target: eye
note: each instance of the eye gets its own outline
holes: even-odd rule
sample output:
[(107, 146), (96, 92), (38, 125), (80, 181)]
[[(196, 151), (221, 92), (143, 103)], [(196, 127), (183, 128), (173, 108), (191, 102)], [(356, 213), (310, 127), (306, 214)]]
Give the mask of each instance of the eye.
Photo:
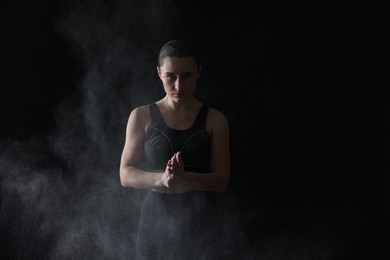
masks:
[(165, 78), (170, 79), (175, 79), (176, 77), (174, 75), (170, 74), (166, 74), (165, 77)]

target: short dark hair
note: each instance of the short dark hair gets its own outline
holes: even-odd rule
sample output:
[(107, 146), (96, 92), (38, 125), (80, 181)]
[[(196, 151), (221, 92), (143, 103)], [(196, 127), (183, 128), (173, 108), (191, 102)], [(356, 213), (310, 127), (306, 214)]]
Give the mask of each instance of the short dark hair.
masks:
[(191, 41), (184, 39), (174, 39), (165, 43), (160, 50), (158, 58), (158, 66), (162, 66), (164, 57), (193, 57), (197, 65), (198, 69), (199, 69), (201, 64), (200, 57), (199, 53), (195, 46)]

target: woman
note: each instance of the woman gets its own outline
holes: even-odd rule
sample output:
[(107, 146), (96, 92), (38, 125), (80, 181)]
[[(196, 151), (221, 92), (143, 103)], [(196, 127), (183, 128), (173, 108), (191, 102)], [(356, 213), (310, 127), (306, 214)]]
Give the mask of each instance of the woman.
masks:
[(162, 82), (166, 95), (161, 99), (153, 103), (135, 108), (130, 114), (126, 131), (126, 138), (120, 164), (120, 179), (123, 187), (139, 188), (148, 190), (141, 211), (137, 244), (137, 259), (214, 259), (221, 243), (218, 231), (218, 222), (216, 205), (211, 193), (225, 191), (229, 181), (230, 173), (229, 126), (225, 115), (220, 111), (202, 103), (193, 95), (201, 72), (200, 59), (196, 49), (189, 40), (170, 40), (161, 48), (158, 59), (157, 73)]

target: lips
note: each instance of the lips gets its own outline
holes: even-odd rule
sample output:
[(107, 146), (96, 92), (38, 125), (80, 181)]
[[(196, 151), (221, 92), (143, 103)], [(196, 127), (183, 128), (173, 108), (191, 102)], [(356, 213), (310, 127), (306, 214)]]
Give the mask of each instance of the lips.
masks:
[(181, 93), (173, 93), (172, 96), (176, 98), (179, 98), (183, 96), (185, 94)]

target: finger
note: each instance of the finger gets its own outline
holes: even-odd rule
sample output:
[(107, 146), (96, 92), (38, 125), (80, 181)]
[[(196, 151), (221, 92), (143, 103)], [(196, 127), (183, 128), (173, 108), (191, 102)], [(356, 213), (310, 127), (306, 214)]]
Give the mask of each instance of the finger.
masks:
[(168, 165), (167, 164), (165, 172), (168, 173), (172, 171), (172, 166)]
[(176, 159), (179, 164), (183, 164), (182, 155), (181, 157), (181, 152), (179, 152), (176, 157)]
[(176, 156), (175, 154), (172, 160), (172, 167), (173, 167), (177, 166), (178, 162), (177, 161)]

